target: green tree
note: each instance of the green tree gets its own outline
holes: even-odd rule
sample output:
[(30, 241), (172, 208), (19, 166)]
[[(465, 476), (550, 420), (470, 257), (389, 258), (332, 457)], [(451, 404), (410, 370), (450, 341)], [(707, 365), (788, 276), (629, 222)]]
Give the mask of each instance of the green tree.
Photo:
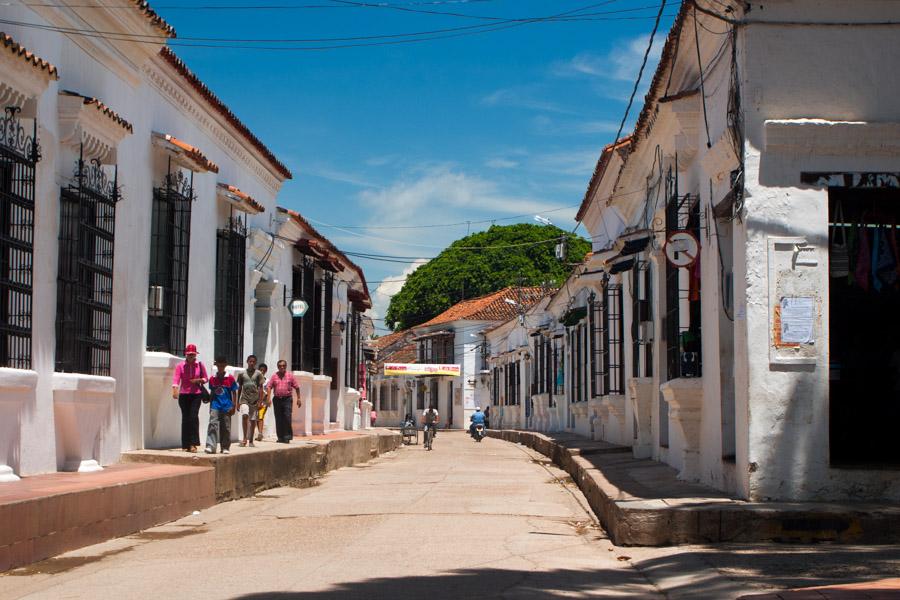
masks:
[[(552, 286), (559, 286), (570, 273), (575, 263), (581, 263), (590, 249), (590, 243), (581, 237), (570, 234), (554, 226), (527, 224), (516, 224), (504, 226), (492, 226), (488, 230), (469, 235), (454, 242), (433, 259), (409, 276), (400, 292), (393, 296), (385, 316), (387, 327), (405, 329), (425, 322), (462, 300), (481, 296), (509, 286), (539, 286), (545, 283)], [(565, 261), (556, 260), (555, 243), (562, 236), (568, 241)]]

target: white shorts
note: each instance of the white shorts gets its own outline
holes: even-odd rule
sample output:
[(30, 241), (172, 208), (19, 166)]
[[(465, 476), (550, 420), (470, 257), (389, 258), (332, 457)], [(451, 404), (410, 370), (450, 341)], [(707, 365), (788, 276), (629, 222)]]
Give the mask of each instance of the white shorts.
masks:
[(239, 411), (240, 415), (249, 415), (250, 411), (250, 408), (248, 404), (240, 404)]

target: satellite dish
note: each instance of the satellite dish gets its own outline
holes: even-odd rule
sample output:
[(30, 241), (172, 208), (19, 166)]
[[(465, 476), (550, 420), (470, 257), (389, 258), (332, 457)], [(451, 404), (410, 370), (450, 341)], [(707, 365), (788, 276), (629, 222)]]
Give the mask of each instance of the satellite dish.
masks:
[(691, 266), (696, 260), (698, 256), (700, 247), (699, 242), (693, 233), (683, 230), (672, 231), (667, 235), (664, 253), (669, 263), (678, 268), (685, 268)]

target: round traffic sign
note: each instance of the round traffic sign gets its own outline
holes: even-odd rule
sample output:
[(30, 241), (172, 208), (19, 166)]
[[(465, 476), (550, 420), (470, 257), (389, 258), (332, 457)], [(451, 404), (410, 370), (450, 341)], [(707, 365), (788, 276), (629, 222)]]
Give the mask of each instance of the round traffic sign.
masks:
[(699, 251), (699, 242), (692, 232), (684, 230), (671, 231), (667, 236), (664, 251), (666, 257), (669, 263), (678, 268), (688, 267), (692, 265), (698, 257)]

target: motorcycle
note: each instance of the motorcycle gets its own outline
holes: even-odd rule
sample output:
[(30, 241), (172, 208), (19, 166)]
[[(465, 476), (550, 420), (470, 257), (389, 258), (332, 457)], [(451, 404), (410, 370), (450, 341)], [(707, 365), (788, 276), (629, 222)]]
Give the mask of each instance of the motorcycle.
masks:
[(483, 424), (475, 424), (472, 436), (477, 442), (481, 442), (485, 435), (485, 428)]

